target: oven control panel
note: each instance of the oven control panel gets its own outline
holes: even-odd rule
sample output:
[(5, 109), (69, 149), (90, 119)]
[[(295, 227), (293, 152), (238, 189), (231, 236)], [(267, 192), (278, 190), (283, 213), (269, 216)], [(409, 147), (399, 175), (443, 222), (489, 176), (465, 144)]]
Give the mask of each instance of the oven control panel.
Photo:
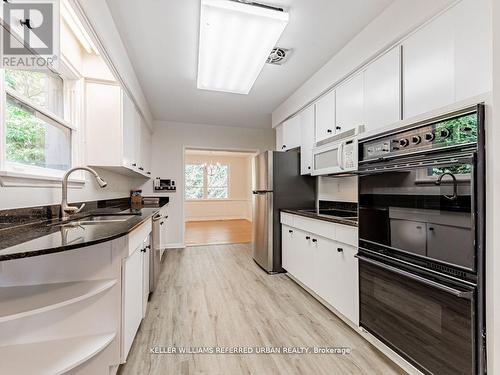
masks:
[(444, 148), (477, 143), (477, 113), (475, 112), (420, 126), (412, 129), (399, 132), (376, 139), (360, 142), (360, 161), (370, 160), (388, 157), (427, 151), (439, 148)]

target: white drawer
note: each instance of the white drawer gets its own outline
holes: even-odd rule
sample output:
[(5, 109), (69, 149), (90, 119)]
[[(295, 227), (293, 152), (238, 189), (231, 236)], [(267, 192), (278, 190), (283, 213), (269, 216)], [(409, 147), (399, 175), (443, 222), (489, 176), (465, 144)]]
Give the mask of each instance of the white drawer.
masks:
[(357, 247), (358, 245), (358, 229), (359, 228), (346, 225), (339, 224), (335, 224), (336, 228), (336, 241), (351, 245)]
[(283, 213), (282, 211), (281, 216), (281, 223), (285, 225), (292, 226), (293, 226), (294, 220), (294, 215), (287, 213)]
[(137, 228), (132, 231), (128, 236), (128, 250), (129, 248), (128, 255), (133, 254), (136, 249), (141, 246), (147, 236), (151, 233), (152, 227), (152, 220), (147, 220)]
[(325, 221), (307, 218), (296, 215), (293, 219), (293, 227), (300, 229), (304, 231), (324, 237), (329, 239), (336, 240), (336, 224)]

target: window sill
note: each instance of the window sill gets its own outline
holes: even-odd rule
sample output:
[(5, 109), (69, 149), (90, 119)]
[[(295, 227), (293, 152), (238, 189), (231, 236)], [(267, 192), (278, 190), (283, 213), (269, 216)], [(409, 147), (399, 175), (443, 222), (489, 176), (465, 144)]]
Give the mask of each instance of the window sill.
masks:
[[(0, 173), (0, 186), (5, 187), (28, 187), (57, 188), (61, 188), (62, 176), (50, 176), (31, 173), (23, 172), (18, 172), (7, 170), (2, 170)], [(81, 178), (70, 178), (68, 186), (70, 188), (82, 188), (85, 184), (85, 179)]]

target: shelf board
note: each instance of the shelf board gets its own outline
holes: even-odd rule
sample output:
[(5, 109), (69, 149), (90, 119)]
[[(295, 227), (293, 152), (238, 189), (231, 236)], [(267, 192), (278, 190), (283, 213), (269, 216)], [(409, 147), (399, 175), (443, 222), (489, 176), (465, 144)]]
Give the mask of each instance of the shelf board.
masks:
[(20, 375), (29, 374), (62, 374), (71, 370), (89, 360), (107, 347), (117, 335), (114, 333), (97, 335), (77, 337), (57, 340), (46, 341), (0, 347), (0, 368), (3, 374), (16, 374)]
[(101, 293), (111, 288), (118, 282), (115, 278), (110, 280), (99, 280), (46, 284), (36, 285), (18, 286), (0, 287), (0, 323), (50, 311), (56, 309), (84, 300)]

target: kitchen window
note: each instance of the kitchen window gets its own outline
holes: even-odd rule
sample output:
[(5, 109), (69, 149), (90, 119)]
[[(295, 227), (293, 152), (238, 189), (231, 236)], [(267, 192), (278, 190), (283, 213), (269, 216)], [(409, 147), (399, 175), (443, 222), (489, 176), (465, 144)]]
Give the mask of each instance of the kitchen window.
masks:
[(210, 200), (229, 199), (229, 165), (217, 163), (215, 164), (208, 164), (186, 164), (185, 169), (185, 200)]
[(4, 69), (1, 73), (3, 90), (2, 137), (3, 145), (1, 159), (2, 174), (9, 175), (54, 179), (61, 178), (64, 172), (72, 166), (74, 158), (76, 128), (64, 119), (71, 113), (70, 108), (65, 108), (65, 104), (70, 102), (65, 96), (69, 91), (65, 81), (57, 74), (50, 72)]

